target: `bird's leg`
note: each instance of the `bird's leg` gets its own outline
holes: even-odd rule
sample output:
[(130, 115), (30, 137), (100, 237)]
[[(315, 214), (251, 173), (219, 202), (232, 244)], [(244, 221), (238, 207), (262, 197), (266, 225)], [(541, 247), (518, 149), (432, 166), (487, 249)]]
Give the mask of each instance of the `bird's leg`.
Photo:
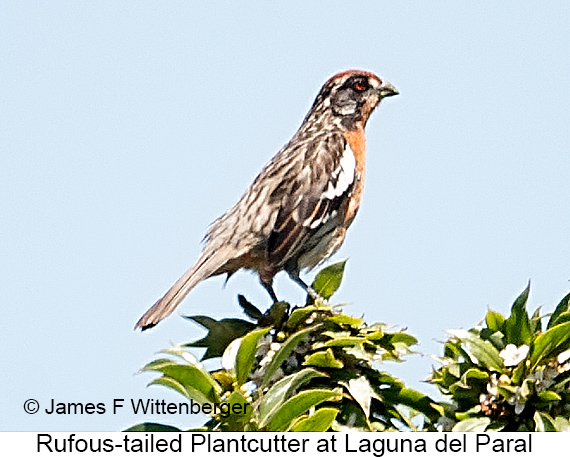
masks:
[(326, 303), (326, 299), (322, 297), (310, 286), (305, 283), (300, 277), (299, 271), (295, 269), (286, 270), (291, 279), (303, 288), (307, 293), (314, 301), (318, 300)]
[(272, 280), (268, 281), (268, 282), (261, 280), (260, 281), (261, 283), (265, 289), (269, 294), (274, 303), (279, 302), (279, 301), (276, 295), (272, 286)]

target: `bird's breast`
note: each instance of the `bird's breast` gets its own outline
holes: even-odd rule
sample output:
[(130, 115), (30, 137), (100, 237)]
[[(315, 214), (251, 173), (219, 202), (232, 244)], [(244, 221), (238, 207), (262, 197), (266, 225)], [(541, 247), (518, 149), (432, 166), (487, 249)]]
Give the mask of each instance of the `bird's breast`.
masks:
[(364, 182), (366, 155), (366, 148), (364, 130), (362, 126), (358, 125), (356, 129), (345, 132), (344, 135), (350, 149), (354, 155), (355, 163), (355, 168), (354, 185), (351, 198), (349, 200), (344, 220), (344, 227), (347, 227), (351, 224), (355, 217), (361, 202)]

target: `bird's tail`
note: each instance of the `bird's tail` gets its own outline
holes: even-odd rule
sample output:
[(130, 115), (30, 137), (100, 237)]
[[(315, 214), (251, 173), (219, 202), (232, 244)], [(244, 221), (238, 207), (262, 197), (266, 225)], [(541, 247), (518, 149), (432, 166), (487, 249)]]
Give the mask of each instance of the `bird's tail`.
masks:
[(139, 320), (135, 325), (135, 329), (139, 328), (143, 331), (154, 326), (172, 313), (186, 296), (198, 283), (214, 274), (221, 267), (219, 256), (215, 253), (208, 255), (204, 252), (193, 266), (167, 291), (165, 295), (154, 304)]

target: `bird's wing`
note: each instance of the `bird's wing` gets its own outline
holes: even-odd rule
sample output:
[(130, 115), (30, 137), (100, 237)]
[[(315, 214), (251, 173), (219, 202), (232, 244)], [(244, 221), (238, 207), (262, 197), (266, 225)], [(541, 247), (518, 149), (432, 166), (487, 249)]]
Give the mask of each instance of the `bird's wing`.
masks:
[(307, 148), (303, 162), (298, 164), (296, 169), (291, 170), (290, 182), (283, 180), (281, 202), (273, 228), (268, 240), (267, 251), (267, 259), (273, 265), (282, 266), (299, 252), (308, 238), (333, 218), (337, 217), (342, 205), (349, 198), (354, 186), (356, 168), (354, 155), (349, 146), (341, 135), (340, 139), (331, 135), (305, 146)]

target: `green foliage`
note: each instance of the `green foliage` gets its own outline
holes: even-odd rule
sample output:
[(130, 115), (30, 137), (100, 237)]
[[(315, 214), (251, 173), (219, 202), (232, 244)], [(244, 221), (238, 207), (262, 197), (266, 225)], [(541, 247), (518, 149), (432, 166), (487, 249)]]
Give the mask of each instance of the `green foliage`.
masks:
[[(237, 319), (215, 320), (201, 315), (189, 318), (208, 328), (208, 335), (196, 342), (174, 347), (166, 351), (173, 359), (160, 358), (148, 364), (142, 370), (158, 372), (159, 376), (150, 384), (160, 384), (173, 389), (188, 399), (201, 404), (236, 404), (247, 405), (243, 410), (226, 414), (213, 410), (210, 419), (200, 430), (247, 431), (407, 430), (418, 428), (418, 422), (424, 430), (435, 430), (434, 423), (440, 416), (434, 402), (419, 392), (406, 388), (402, 382), (378, 369), (384, 360), (402, 361), (403, 357), (411, 353), (410, 347), (418, 342), (413, 336), (380, 323), (367, 325), (363, 319), (345, 314), (337, 307), (322, 300), (308, 298), (305, 306), (291, 308), (287, 303), (277, 302), (264, 314), (241, 295), (238, 300), (245, 313), (254, 323)], [(344, 261), (325, 268), (318, 273), (311, 287), (327, 301), (340, 286), (344, 269)], [(203, 359), (221, 356), (221, 368), (209, 371), (189, 352), (192, 347), (207, 348)], [(130, 429), (148, 431), (161, 425), (144, 423)], [(421, 415), (421, 420), (412, 420), (413, 415)]]
[(327, 300), (337, 291), (341, 283), (346, 261), (342, 261), (324, 268), (317, 274), (311, 286), (316, 293), (321, 297)]
[[(319, 271), (310, 287), (322, 298), (308, 296), (304, 305), (292, 307), (286, 302), (276, 302), (264, 313), (240, 294), (237, 300), (249, 320), (231, 318), (218, 320), (205, 316), (192, 316), (187, 318), (204, 327), (208, 333), (203, 339), (165, 349), (164, 355), (141, 369), (159, 374), (150, 384), (163, 385), (183, 395), (188, 402), (211, 408), (205, 412), (211, 417), (199, 430), (204, 431), (396, 431), (409, 430), (432, 431), (570, 431), (570, 294), (564, 297), (551, 314), (542, 315), (540, 307), (530, 315), (527, 310), (530, 284), (515, 301), (508, 316), (489, 309), (482, 324), (468, 330), (451, 330), (443, 348), (443, 356), (436, 358), (442, 367), (434, 369), (429, 381), (437, 386), (447, 399), (438, 403), (422, 393), (408, 388), (399, 380), (381, 369), (386, 361), (403, 361), (417, 341), (412, 335), (381, 323), (367, 324), (363, 318), (349, 315), (328, 301), (341, 285), (345, 262), (338, 262)], [(131, 427), (128, 431), (177, 431), (175, 427), (147, 422)], [(209, 370), (190, 352), (196, 348), (206, 349), (201, 359), (219, 358), (221, 367)]]
[(190, 347), (206, 348), (206, 351), (202, 358), (204, 360), (211, 358), (220, 357), (230, 342), (244, 335), (255, 327), (254, 323), (239, 319), (223, 319), (219, 321), (207, 316), (187, 316), (186, 318), (195, 322), (208, 330), (206, 337), (192, 343), (189, 343), (185, 346)]
[(430, 381), (438, 386), (441, 392), (449, 399), (449, 403), (441, 405), (443, 414), (440, 424), (444, 430), (465, 431), (563, 431), (570, 429), (570, 412), (568, 406), (570, 399), (568, 384), (570, 380), (570, 314), (569, 310), (570, 294), (565, 297), (556, 308), (543, 331), (539, 308), (530, 317), (526, 308), (530, 288), (528, 285), (512, 306), (510, 315), (506, 318), (496, 311), (489, 310), (485, 318), (485, 325), (466, 330), (450, 331), (451, 336), (444, 345), (444, 355), (439, 360), (442, 366), (433, 372)]

